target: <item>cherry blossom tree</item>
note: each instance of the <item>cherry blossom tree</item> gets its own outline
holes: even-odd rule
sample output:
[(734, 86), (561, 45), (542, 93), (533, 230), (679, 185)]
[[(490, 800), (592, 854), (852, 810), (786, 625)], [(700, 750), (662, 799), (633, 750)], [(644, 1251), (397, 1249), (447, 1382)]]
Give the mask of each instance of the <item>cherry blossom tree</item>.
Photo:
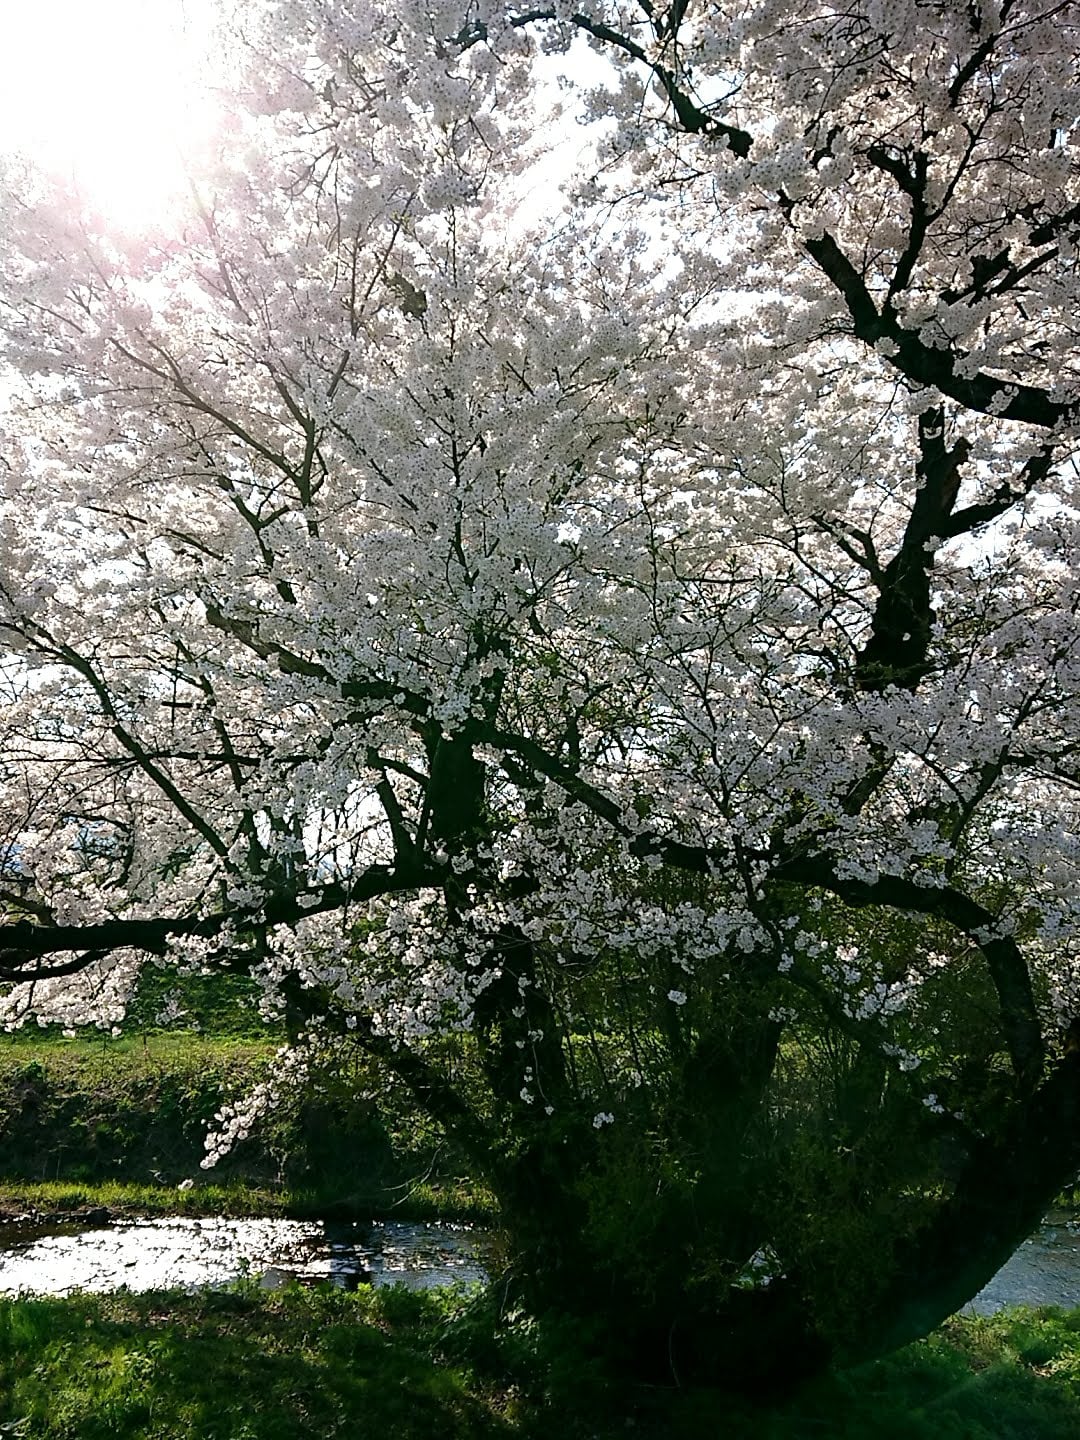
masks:
[[(617, 1355), (652, 1374), (755, 1385), (890, 1348), (931, 1328), (984, 1284), (1080, 1166), (1077, 538), (1077, 15), (1072, 3), (595, 4), (586, 9), (284, 1), (237, 14), (233, 109), (216, 151), (192, 161), (191, 204), (152, 231), (118, 232), (77, 194), (11, 164), (5, 178), (0, 316), (9, 389), (3, 437), (2, 1004), (6, 1020), (117, 1023), (143, 963), (248, 972), (300, 1028), (277, 1081), (226, 1116), (222, 1146), (309, 1068), (356, 1046), (450, 1134), (504, 1206), (511, 1284), (527, 1304), (601, 1322)], [(593, 164), (539, 222), (524, 200), (554, 70), (598, 138)]]

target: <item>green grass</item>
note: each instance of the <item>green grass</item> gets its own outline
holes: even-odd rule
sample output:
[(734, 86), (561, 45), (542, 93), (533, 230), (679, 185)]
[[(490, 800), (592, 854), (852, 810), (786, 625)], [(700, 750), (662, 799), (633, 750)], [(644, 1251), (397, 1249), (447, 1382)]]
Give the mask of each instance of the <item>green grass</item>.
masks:
[(283, 1440), (287, 1437), (382, 1436), (396, 1440), (447, 1440), (507, 1433), (492, 1403), (450, 1366), (436, 1364), (417, 1341), (407, 1296), (399, 1319), (394, 1318), (395, 1302), (378, 1306), (367, 1296), (289, 1294), (268, 1298), (236, 1292), (198, 1296), (80, 1297), (63, 1302), (38, 1300), (0, 1303), (0, 1430), (7, 1434), (63, 1440), (183, 1440)]
[(761, 1432), (769, 1440), (790, 1440), (814, 1433), (850, 1440), (873, 1434), (876, 1440), (1074, 1440), (1080, 1432), (1080, 1312), (1014, 1310), (988, 1319), (955, 1317), (934, 1335), (886, 1360), (828, 1380), (796, 1401), (778, 1428)]
[(0, 1182), (0, 1215), (41, 1214), (105, 1207), (120, 1217), (181, 1215), (246, 1217), (273, 1216), (332, 1219), (392, 1219), (414, 1221), (445, 1219), (482, 1224), (497, 1224), (498, 1212), (493, 1196), (479, 1184), (465, 1180), (431, 1182), (369, 1192), (260, 1186), (236, 1179), (222, 1183), (200, 1180), (191, 1189), (116, 1181)]
[(242, 1181), (199, 1184), (189, 1190), (119, 1181), (85, 1182), (59, 1181), (37, 1182), (0, 1182), (0, 1214), (67, 1212), (88, 1207), (105, 1207), (122, 1217), (171, 1215), (272, 1216), (297, 1213), (293, 1195), (281, 1189), (252, 1186)]
[[(66, 1041), (48, 1037), (3, 1037), (0, 1041), (0, 1175), (11, 1181), (97, 1181), (124, 1178), (135, 1182), (176, 1184), (199, 1170), (207, 1123), (225, 1099), (246, 1093), (265, 1075), (276, 1046), (269, 1040), (184, 1034), (161, 1034), (131, 1037), (83, 1036)], [(222, 1172), (264, 1182), (275, 1178), (292, 1137), (281, 1127), (241, 1146)]]
[[(400, 1440), (513, 1438), (574, 1440), (902, 1440), (1074, 1440), (1080, 1433), (1080, 1312), (1018, 1311), (988, 1320), (954, 1320), (931, 1338), (885, 1361), (815, 1383), (781, 1409), (765, 1410), (709, 1394), (613, 1386), (586, 1358), (580, 1335), (497, 1314), (497, 1299), (381, 1291), (260, 1294), (251, 1285), (219, 1293), (0, 1300), (0, 1434), (43, 1440), (286, 1440), (342, 1436)], [(198, 1170), (203, 1120), (230, 1089), (241, 1090), (262, 1073), (277, 1041), (250, 1035), (209, 1036), (180, 1032), (113, 1038), (24, 1035), (0, 1041), (0, 1137), (1, 1211), (66, 1211), (100, 1205), (122, 1214), (192, 1214), (495, 1219), (491, 1198), (478, 1186), (431, 1167), (431, 1151), (402, 1155), (401, 1136), (387, 1137), (347, 1089), (315, 1097), (237, 1153), (231, 1172)]]
[(458, 1176), (435, 1138), (404, 1120), (391, 1134), (352, 1075), (336, 1075), (315, 1094), (295, 1098), (211, 1170), (201, 1169), (207, 1123), (224, 1100), (244, 1094), (264, 1076), (277, 1047), (272, 1039), (174, 1032), (127, 1036), (82, 1035), (70, 1040), (38, 1032), (0, 1038), (0, 1212), (49, 1211), (100, 1205), (127, 1214), (317, 1215), (332, 1218), (426, 1219), (441, 1216), (490, 1222), (495, 1206), (484, 1188)]
[(0, 1434), (43, 1440), (289, 1440), (341, 1436), (412, 1440), (486, 1440), (490, 1437), (577, 1440), (813, 1440), (1073, 1440), (1080, 1431), (1080, 1312), (1016, 1311), (988, 1320), (954, 1319), (941, 1332), (883, 1362), (823, 1380), (777, 1411), (731, 1403), (713, 1394), (612, 1387), (590, 1369), (572, 1335), (497, 1317), (491, 1301), (458, 1291), (418, 1294), (401, 1291), (291, 1291), (263, 1296), (250, 1283), (227, 1292), (0, 1301)]
[(233, 1034), (180, 1029), (166, 1029), (112, 1033), (91, 1028), (80, 1030), (72, 1034), (59, 1031), (56, 1027), (40, 1028), (27, 1026), (20, 1030), (0, 1034), (0, 1052), (24, 1064), (36, 1058), (63, 1065), (65, 1055), (79, 1068), (96, 1060), (106, 1069), (112, 1060), (128, 1056), (139, 1056), (153, 1063), (170, 1062), (176, 1058), (206, 1053), (225, 1056), (246, 1051), (265, 1056), (273, 1054), (283, 1040), (268, 1031), (258, 1034)]

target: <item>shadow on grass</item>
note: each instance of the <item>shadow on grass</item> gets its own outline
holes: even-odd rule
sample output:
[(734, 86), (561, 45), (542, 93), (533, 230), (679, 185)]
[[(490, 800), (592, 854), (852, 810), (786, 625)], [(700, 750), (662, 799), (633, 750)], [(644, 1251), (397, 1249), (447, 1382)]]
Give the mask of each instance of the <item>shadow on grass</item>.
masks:
[(295, 1437), (372, 1436), (387, 1440), (431, 1440), (506, 1435), (507, 1428), (454, 1370), (439, 1366), (410, 1342), (408, 1316), (396, 1328), (383, 1313), (365, 1297), (287, 1295), (269, 1298), (242, 1292), (225, 1294), (90, 1297), (0, 1302), (0, 1417), (6, 1433), (52, 1440), (184, 1440), (291, 1440)]
[(1075, 1440), (1080, 1434), (1080, 1312), (1015, 1310), (989, 1319), (955, 1318), (934, 1335), (886, 1359), (813, 1384), (781, 1408), (772, 1411), (729, 1404), (704, 1395), (677, 1397), (670, 1401), (646, 1403), (640, 1433), (689, 1440), (726, 1436), (739, 1440), (897, 1440)]
[(291, 1291), (265, 1296), (249, 1285), (225, 1292), (0, 1301), (0, 1434), (43, 1440), (325, 1440), (335, 1436), (382, 1440), (638, 1440), (867, 1440), (1075, 1440), (1080, 1433), (1080, 1312), (1016, 1311), (987, 1320), (955, 1319), (935, 1335), (884, 1361), (820, 1381), (781, 1408), (753, 1407), (716, 1394), (615, 1388), (586, 1361), (582, 1336), (498, 1317), (490, 1297), (403, 1291)]

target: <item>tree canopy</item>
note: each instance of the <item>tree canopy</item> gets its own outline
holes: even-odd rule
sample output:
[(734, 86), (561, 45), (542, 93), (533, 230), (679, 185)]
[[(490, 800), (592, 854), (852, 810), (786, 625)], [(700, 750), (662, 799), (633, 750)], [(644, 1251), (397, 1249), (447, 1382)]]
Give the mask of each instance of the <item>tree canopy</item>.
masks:
[[(734, 1379), (901, 1343), (970, 1298), (1080, 1164), (1077, 542), (1078, 305), (1077, 12), (1074, 3), (601, 3), (586, 8), (284, 0), (227, 15), (230, 111), (213, 148), (191, 159), (190, 201), (151, 227), (118, 229), (73, 189), (11, 161), (3, 181), (0, 319), (8, 392), (2, 439), (0, 963), (5, 1018), (114, 1023), (144, 961), (248, 972), (304, 1029), (288, 1062), (355, 1044), (451, 1133), (503, 1200), (520, 1288), (530, 1303), (617, 1316), (630, 1354)], [(586, 120), (590, 162), (539, 215), (528, 191), (556, 108)]]

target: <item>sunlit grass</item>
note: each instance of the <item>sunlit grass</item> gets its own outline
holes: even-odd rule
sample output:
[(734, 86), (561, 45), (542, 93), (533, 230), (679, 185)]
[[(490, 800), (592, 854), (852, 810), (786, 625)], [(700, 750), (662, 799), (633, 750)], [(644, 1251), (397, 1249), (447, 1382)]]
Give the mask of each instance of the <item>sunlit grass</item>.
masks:
[(25, 1029), (0, 1036), (0, 1063), (25, 1065), (38, 1058), (61, 1072), (66, 1066), (91, 1067), (96, 1062), (106, 1069), (115, 1063), (156, 1066), (189, 1063), (201, 1057), (219, 1058), (242, 1055), (258, 1058), (270, 1058), (282, 1042), (274, 1036), (215, 1034), (189, 1030), (168, 1030), (114, 1035), (94, 1030), (84, 1030), (69, 1036), (54, 1030)]
[(248, 1283), (227, 1292), (0, 1301), (0, 1433), (42, 1440), (289, 1440), (312, 1437), (383, 1437), (387, 1440), (483, 1440), (496, 1436), (538, 1440), (556, 1433), (564, 1440), (715, 1440), (811, 1440), (1073, 1440), (1080, 1431), (1080, 1312), (1017, 1311), (987, 1320), (954, 1320), (936, 1335), (883, 1362), (819, 1382), (780, 1409), (733, 1404), (714, 1394), (612, 1386), (590, 1369), (571, 1335), (500, 1315), (497, 1304), (459, 1292), (290, 1290), (265, 1296)]
[[(288, 1437), (377, 1436), (382, 1440), (504, 1436), (568, 1440), (811, 1440), (1074, 1440), (1080, 1433), (1080, 1312), (1016, 1311), (987, 1320), (954, 1319), (937, 1334), (888, 1360), (813, 1384), (782, 1409), (751, 1407), (709, 1394), (614, 1386), (584, 1356), (576, 1334), (501, 1314), (498, 1296), (481, 1302), (380, 1291), (261, 1294), (251, 1285), (230, 1292), (0, 1301), (0, 1434), (40, 1440), (196, 1440), (284, 1440)], [(194, 1170), (191, 1185), (141, 1183), (104, 1177), (7, 1181), (0, 1185), (0, 1210), (56, 1212), (103, 1206), (120, 1215), (193, 1215), (496, 1220), (492, 1197), (470, 1180), (430, 1176), (426, 1164), (415, 1177), (361, 1188), (355, 1176), (321, 1175), (319, 1185), (285, 1185)], [(275, 1041), (179, 1032), (128, 1037), (21, 1037), (0, 1053), (0, 1074), (42, 1096), (71, 1095), (118, 1115), (154, 1075), (205, 1077), (210, 1068), (249, 1074), (273, 1052)], [(44, 1128), (81, 1124), (75, 1101), (71, 1113), (40, 1109)], [(50, 1074), (48, 1088), (35, 1079), (38, 1064)]]
[(0, 1212), (11, 1214), (30, 1212), (67, 1212), (88, 1208), (104, 1207), (120, 1215), (172, 1215), (270, 1216), (291, 1214), (296, 1198), (283, 1189), (252, 1186), (240, 1181), (199, 1184), (190, 1189), (114, 1181), (89, 1182), (48, 1181), (44, 1182), (0, 1182)]
[(255, 1440), (364, 1435), (420, 1440), (506, 1434), (492, 1403), (451, 1367), (437, 1364), (418, 1341), (424, 1333), (413, 1316), (432, 1316), (432, 1308), (334, 1292), (263, 1297), (251, 1291), (224, 1294), (90, 1297), (0, 1302), (0, 1422), (5, 1432), (51, 1440), (180, 1440), (185, 1437)]
[(194, 1216), (392, 1219), (416, 1221), (444, 1218), (483, 1224), (496, 1224), (499, 1215), (494, 1198), (482, 1185), (462, 1179), (372, 1190), (368, 1192), (307, 1188), (266, 1187), (235, 1180), (221, 1183), (199, 1181), (189, 1189), (114, 1181), (88, 1182), (0, 1182), (0, 1214), (69, 1212), (101, 1206), (122, 1217), (183, 1215)]
[[(127, 1037), (83, 1036), (67, 1041), (52, 1036), (0, 1038), (0, 1173), (11, 1186), (50, 1181), (79, 1185), (123, 1179), (137, 1184), (173, 1186), (200, 1175), (206, 1129), (223, 1101), (247, 1092), (265, 1076), (276, 1046), (271, 1040), (177, 1033)], [(259, 1185), (277, 1179), (276, 1144), (287, 1145), (291, 1137), (282, 1133), (248, 1143), (213, 1180), (241, 1178)]]
[(388, 1132), (359, 1091), (354, 1094), (343, 1080), (337, 1094), (320, 1093), (313, 1101), (299, 1098), (267, 1119), (217, 1167), (202, 1169), (206, 1127), (223, 1100), (242, 1095), (266, 1075), (277, 1038), (178, 1032), (113, 1037), (88, 1034), (67, 1041), (55, 1034), (20, 1034), (0, 1041), (0, 1211), (17, 1212), (103, 1206), (127, 1214), (278, 1215), (418, 1219), (450, 1217), (490, 1222), (495, 1204), (483, 1187), (450, 1171), (443, 1149), (404, 1120)]

